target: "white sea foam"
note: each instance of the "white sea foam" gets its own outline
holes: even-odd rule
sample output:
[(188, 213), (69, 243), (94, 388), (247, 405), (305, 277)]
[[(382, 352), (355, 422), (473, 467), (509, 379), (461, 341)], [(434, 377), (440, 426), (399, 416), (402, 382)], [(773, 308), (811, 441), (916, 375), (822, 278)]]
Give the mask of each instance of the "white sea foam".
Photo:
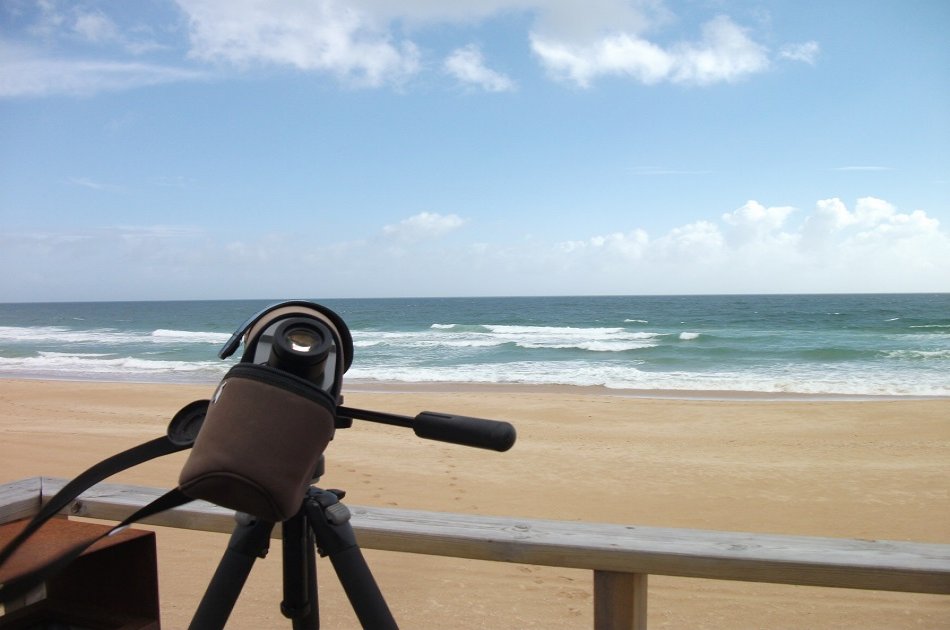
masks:
[(157, 329), (151, 332), (150, 336), (152, 340), (157, 343), (197, 343), (222, 344), (226, 342), (230, 339), (231, 335), (227, 333), (184, 331), (178, 330)]
[(873, 370), (837, 371), (778, 368), (774, 370), (697, 372), (678, 371), (660, 372), (642, 370), (642, 362), (608, 363), (581, 361), (549, 362), (522, 361), (500, 364), (466, 364), (449, 367), (398, 365), (371, 367), (354, 365), (347, 374), (352, 379), (421, 383), (443, 382), (452, 383), (600, 386), (620, 390), (647, 390), (749, 392), (775, 393), (905, 396), (950, 396), (950, 384), (940, 379), (921, 380), (912, 376), (882, 375)]
[(565, 346), (548, 346), (558, 348), (575, 348), (595, 352), (622, 352), (636, 350), (655, 346), (655, 344), (644, 342), (626, 342), (618, 340), (606, 340), (602, 341), (581, 342), (576, 344)]
[(17, 343), (91, 344), (101, 344), (105, 345), (143, 343), (198, 343), (221, 344), (227, 341), (231, 335), (224, 333), (183, 331), (175, 330), (159, 329), (149, 332), (124, 331), (111, 328), (85, 329), (78, 330), (55, 326), (21, 327), (0, 326), (0, 342)]
[(71, 378), (115, 378), (121, 380), (133, 379), (138, 377), (174, 379), (177, 374), (189, 378), (205, 376), (210, 380), (222, 377), (230, 364), (219, 361), (182, 361), (146, 359), (108, 354), (95, 353), (41, 352), (34, 356), (24, 357), (0, 357), (0, 373), (11, 373), (42, 377)]
[(682, 341), (694, 340), (700, 337), (701, 335), (700, 333), (690, 332), (681, 332), (678, 337)]
[(663, 335), (658, 333), (630, 332), (623, 328), (609, 327), (594, 327), (590, 328), (570, 327), (512, 326), (488, 325), (486, 328), (498, 337), (525, 349), (577, 349), (600, 352), (621, 352), (651, 347), (656, 345), (653, 340)]
[(884, 354), (889, 358), (900, 359), (950, 359), (950, 349), (944, 349), (940, 350), (902, 350), (890, 351)]
[(465, 326), (454, 324), (435, 324), (426, 331), (411, 332), (353, 331), (354, 347), (365, 348), (391, 346), (395, 349), (488, 348), (509, 344), (526, 349), (576, 349), (600, 352), (621, 352), (652, 347), (663, 334), (647, 332), (630, 332), (623, 328), (592, 328), (570, 327), (495, 325)]
[(484, 328), (491, 333), (510, 337), (537, 338), (545, 338), (549, 337), (583, 339), (605, 339), (612, 338), (647, 339), (659, 336), (662, 333), (640, 332), (633, 332), (621, 327), (572, 327), (536, 326), (484, 325)]
[(142, 336), (138, 334), (123, 332), (108, 328), (84, 330), (74, 330), (64, 327), (50, 326), (28, 327), (5, 327), (0, 327), (0, 341), (14, 343), (34, 343), (38, 342), (63, 344), (72, 343), (132, 343), (142, 341)]
[(367, 348), (371, 348), (377, 346), (385, 344), (384, 340), (376, 339), (359, 339), (356, 333), (353, 333), (353, 344), (355, 349)]
[(437, 335), (427, 331), (413, 332), (352, 331), (354, 342), (354, 347), (360, 348), (381, 347), (387, 346), (409, 350), (446, 348), (489, 347), (503, 345), (507, 341), (482, 333), (476, 333), (472, 332), (449, 335)]

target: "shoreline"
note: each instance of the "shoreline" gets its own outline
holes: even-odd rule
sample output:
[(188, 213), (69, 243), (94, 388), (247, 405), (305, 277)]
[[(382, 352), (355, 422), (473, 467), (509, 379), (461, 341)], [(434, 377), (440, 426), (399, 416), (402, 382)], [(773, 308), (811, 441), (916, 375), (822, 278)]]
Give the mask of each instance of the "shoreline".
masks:
[(553, 393), (639, 399), (716, 401), (795, 402), (842, 402), (918, 400), (950, 400), (950, 396), (934, 395), (849, 394), (831, 393), (773, 392), (729, 390), (620, 389), (597, 385), (592, 386), (507, 383), (465, 383), (453, 382), (409, 383), (390, 381), (365, 381), (351, 380), (345, 382), (344, 391), (387, 394), (392, 393), (408, 394), (457, 392), (474, 393)]
[[(796, 392), (771, 392), (748, 390), (730, 390), (640, 389), (614, 388), (599, 385), (455, 382), (415, 382), (344, 379), (343, 393), (390, 394), (465, 393), (541, 393), (566, 394), (633, 399), (683, 401), (788, 402), (864, 402), (887, 401), (933, 401), (950, 400), (950, 395), (818, 393)], [(55, 383), (102, 383), (118, 385), (209, 387), (211, 392), (220, 381), (152, 380), (91, 378), (54, 378), (47, 376), (12, 375), (0, 373), (0, 381)]]

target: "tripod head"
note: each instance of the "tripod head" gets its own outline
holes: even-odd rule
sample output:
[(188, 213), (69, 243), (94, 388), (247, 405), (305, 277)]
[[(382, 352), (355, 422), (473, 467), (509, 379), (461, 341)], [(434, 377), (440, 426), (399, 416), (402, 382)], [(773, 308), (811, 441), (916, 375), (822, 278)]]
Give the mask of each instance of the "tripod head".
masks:
[(232, 355), (244, 343), (242, 359), (227, 372), (202, 414), (199, 406), (180, 420), (174, 432), (179, 441), (193, 435), (194, 447), (180, 474), (179, 485), (185, 494), (259, 517), (272, 522), (288, 520), (299, 508), (299, 501), (336, 429), (350, 427), (354, 419), (412, 428), (418, 437), (504, 452), (512, 447), (517, 436), (514, 427), (506, 422), (426, 411), (411, 417), (343, 406), (343, 376), (353, 361), (352, 335), (341, 317), (323, 305), (297, 300), (271, 305), (248, 319), (232, 336), (218, 354), (222, 359)]

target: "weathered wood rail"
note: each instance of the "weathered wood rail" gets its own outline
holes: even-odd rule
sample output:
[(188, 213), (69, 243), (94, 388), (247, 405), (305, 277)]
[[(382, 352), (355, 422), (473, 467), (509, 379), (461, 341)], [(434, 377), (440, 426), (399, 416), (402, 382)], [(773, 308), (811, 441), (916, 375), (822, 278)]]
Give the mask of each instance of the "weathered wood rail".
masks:
[[(352, 506), (354, 529), (363, 548), (506, 562), (593, 570), (594, 628), (646, 629), (647, 575), (657, 575), (950, 595), (950, 544), (789, 536), (494, 517)], [(69, 515), (119, 521), (164, 492), (160, 489), (100, 483), (63, 510)], [(0, 485), (0, 523), (31, 516), (66, 483), (63, 479), (37, 477)], [(228, 533), (234, 528), (233, 512), (204, 502), (195, 502), (144, 521), (154, 525)]]

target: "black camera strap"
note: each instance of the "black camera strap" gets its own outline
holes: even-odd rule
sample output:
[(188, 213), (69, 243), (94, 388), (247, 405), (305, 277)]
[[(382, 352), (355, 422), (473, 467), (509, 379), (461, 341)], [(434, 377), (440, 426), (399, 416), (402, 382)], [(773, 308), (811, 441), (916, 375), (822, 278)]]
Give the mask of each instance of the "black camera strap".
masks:
[[(94, 465), (66, 484), (46, 503), (21, 532), (0, 551), (0, 565), (4, 564), (22, 544), (48, 521), (83, 493), (96, 484), (117, 473), (152, 459), (191, 448), (207, 406), (207, 401), (197, 401), (184, 407), (171, 422), (167, 435), (141, 444), (114, 455)], [(78, 545), (46, 564), (9, 582), (0, 584), (0, 603), (16, 599), (61, 570), (95, 542), (139, 520), (168, 509), (182, 505), (192, 500), (176, 488), (143, 507), (103, 535)]]

